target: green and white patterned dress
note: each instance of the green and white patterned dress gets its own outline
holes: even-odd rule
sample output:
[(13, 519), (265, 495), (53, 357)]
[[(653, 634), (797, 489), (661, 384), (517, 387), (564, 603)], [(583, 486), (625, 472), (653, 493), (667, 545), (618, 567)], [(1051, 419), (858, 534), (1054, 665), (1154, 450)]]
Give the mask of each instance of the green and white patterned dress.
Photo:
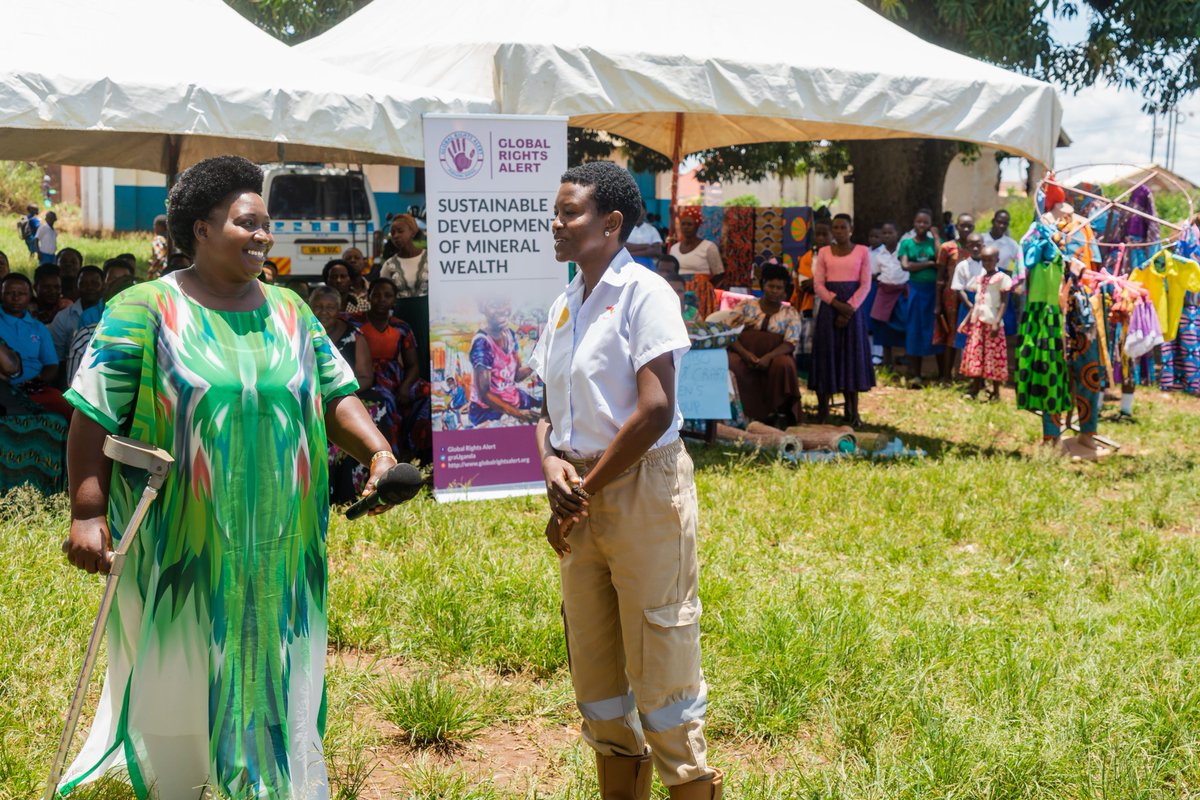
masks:
[[(99, 709), (88, 738), (60, 788), (61, 794), (113, 770), (125, 770), (139, 798), (198, 798), (206, 788), (217, 796), (305, 800), (329, 796), (322, 750), (326, 642), (328, 482), (324, 412), (327, 403), (358, 388), (351, 371), (307, 306), (290, 291), (263, 285), (266, 302), (254, 312), (225, 312), (206, 309), (184, 295), (173, 275), (125, 290), (106, 310), (67, 397), (75, 407), (109, 431), (153, 444), (170, 452), (177, 461), (130, 551), (107, 630), (109, 662)], [(113, 536), (119, 536), (144, 486), (145, 474), (117, 467), (111, 485), (109, 517)]]

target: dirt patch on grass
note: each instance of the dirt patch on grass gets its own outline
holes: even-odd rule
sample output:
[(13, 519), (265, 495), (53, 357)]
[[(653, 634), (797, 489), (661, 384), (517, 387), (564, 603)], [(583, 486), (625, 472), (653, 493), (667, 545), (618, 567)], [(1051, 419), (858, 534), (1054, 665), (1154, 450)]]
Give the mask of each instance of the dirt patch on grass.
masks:
[(387, 736), (388, 743), (372, 750), (376, 765), (368, 783), (369, 791), (390, 796), (413, 790), (422, 777), (431, 773), (444, 773), (460, 776), (472, 785), (492, 785), (501, 792), (514, 794), (551, 793), (569, 778), (565, 756), (579, 741), (578, 727), (545, 725), (534, 722), (492, 727), (468, 741), (444, 747), (420, 748), (407, 745), (398, 729), (386, 722), (380, 722), (380, 732)]

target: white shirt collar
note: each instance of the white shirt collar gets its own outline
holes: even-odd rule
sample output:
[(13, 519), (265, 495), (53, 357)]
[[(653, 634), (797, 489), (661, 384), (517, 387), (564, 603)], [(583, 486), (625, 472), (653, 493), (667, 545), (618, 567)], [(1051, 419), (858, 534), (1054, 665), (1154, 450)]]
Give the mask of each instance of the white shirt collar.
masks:
[[(635, 261), (626, 248), (622, 247), (609, 263), (599, 282), (619, 288), (625, 285), (628, 281), (628, 266), (632, 265), (640, 269), (645, 269)], [(577, 269), (574, 278), (568, 286), (566, 292), (569, 299), (574, 302), (584, 289), (584, 277), (582, 268), (576, 265)]]

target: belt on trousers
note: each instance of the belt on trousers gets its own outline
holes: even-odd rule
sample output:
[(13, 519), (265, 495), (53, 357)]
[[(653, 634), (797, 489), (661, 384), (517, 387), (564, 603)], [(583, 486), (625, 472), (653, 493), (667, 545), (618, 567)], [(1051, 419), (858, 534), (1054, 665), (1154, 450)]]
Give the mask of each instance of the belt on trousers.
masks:
[[(685, 448), (681, 437), (674, 441), (661, 447), (647, 451), (637, 462), (625, 471), (626, 473), (642, 463), (651, 463), (675, 456)], [(568, 454), (560, 456), (578, 470), (585, 472), (590, 470), (599, 461), (600, 456), (582, 458)]]

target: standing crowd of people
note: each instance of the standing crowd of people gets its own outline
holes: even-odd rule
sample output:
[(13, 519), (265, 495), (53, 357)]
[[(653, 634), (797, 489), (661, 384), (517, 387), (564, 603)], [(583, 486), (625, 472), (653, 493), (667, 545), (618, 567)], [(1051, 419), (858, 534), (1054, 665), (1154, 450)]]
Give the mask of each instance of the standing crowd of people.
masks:
[(785, 429), (806, 419), (801, 404), (802, 378), (816, 398), (815, 423), (827, 423), (836, 397), (841, 397), (844, 423), (856, 428), (862, 425), (858, 395), (875, 387), (875, 368), (885, 365), (899, 373), (907, 386), (919, 389), (927, 379), (951, 380), (956, 374), (971, 381), (966, 395), (975, 399), (987, 381), (991, 386), (986, 398), (994, 400), (1013, 370), (1021, 302), (1021, 248), (1009, 234), (1010, 214), (1003, 208), (994, 214), (989, 231), (976, 234), (974, 216), (964, 213), (940, 231), (929, 209), (918, 209), (905, 233), (895, 221), (871, 228), (866, 245), (852, 242), (853, 220), (849, 214), (815, 214), (811, 248), (789, 268), (773, 258), (756, 261), (757, 292), (734, 294), (725, 284), (725, 268), (716, 244), (698, 235), (701, 217), (694, 205), (679, 208), (677, 239), (665, 253), (662, 234), (644, 221), (634, 230), (629, 248), (635, 259), (672, 281), (678, 280), (685, 321), (709, 323), (704, 335), (711, 335), (713, 323), (741, 331), (727, 349), (738, 401), (745, 418)]

